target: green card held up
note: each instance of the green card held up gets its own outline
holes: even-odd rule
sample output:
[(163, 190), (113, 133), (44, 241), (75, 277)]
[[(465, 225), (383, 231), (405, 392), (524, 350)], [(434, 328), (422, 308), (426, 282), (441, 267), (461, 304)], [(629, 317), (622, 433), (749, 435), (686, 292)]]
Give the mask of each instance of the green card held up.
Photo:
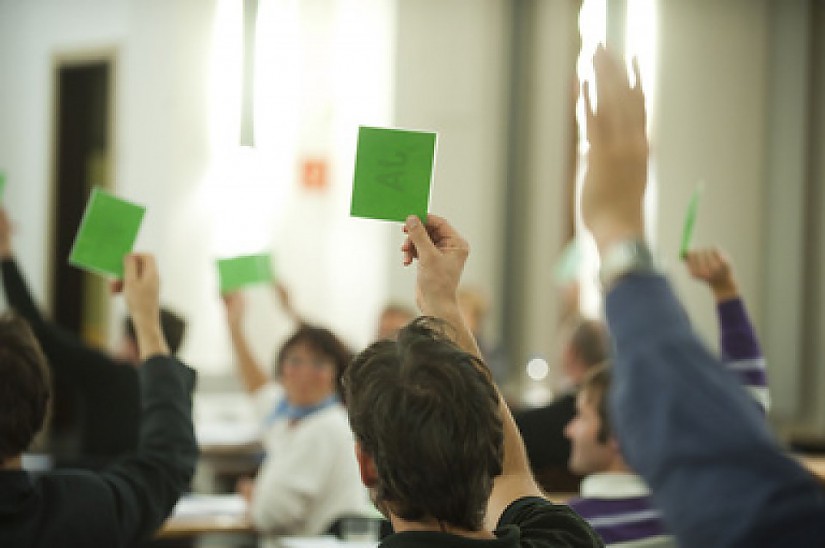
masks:
[(359, 128), (350, 216), (403, 222), (411, 214), (417, 215), (422, 221), (426, 221), (436, 148), (436, 133), (428, 132), (366, 127)]
[(94, 188), (90, 197), (69, 257), (69, 263), (80, 268), (119, 279), (123, 277), (123, 266), (124, 258), (133, 248), (145, 211), (145, 207), (122, 200), (98, 188)]
[(687, 210), (684, 223), (680, 251), (680, 257), (684, 258), (690, 249), (698, 210), (699, 203), (703, 189), (703, 185), (700, 181), (692, 195)]
[(0, 171), (0, 204), (2, 204), (4, 199), (4, 194), (6, 183), (6, 179), (4, 171)]
[(220, 292), (225, 293), (234, 291), (247, 286), (265, 283), (271, 283), (274, 279), (271, 256), (266, 254), (251, 255), (217, 260), (220, 283)]

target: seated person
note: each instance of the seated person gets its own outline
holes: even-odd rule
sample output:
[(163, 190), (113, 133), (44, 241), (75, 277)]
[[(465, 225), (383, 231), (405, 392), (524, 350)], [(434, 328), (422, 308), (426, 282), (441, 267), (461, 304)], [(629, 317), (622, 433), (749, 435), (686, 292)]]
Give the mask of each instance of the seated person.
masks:
[[(108, 355), (87, 345), (75, 335), (46, 320), (36, 305), (14, 258), (11, 240), (11, 225), (4, 209), (0, 208), (0, 274), (7, 303), (30, 324), (50, 366), (53, 383), (51, 424), (46, 447), (54, 455), (56, 467), (76, 467), (99, 469), (123, 454), (135, 450), (139, 437), (141, 406), (139, 379), (136, 368), (140, 361), (132, 320), (128, 316), (124, 322), (124, 335), (121, 347), (116, 355)], [(163, 333), (172, 354), (175, 355), (183, 339), (186, 324), (180, 317), (165, 309), (161, 309), (160, 318)]]
[[(620, 450), (618, 441), (612, 433), (607, 405), (607, 395), (610, 385), (609, 368), (601, 367), (592, 371), (586, 379), (578, 395), (576, 415), (566, 428), (565, 433), (572, 443), (570, 466), (576, 472), (587, 475), (581, 485), (581, 497), (568, 502), (570, 506), (591, 523), (607, 544), (636, 542), (666, 535), (659, 512), (654, 508), (647, 485), (626, 464)], [(766, 406), (768, 402), (765, 365), (758, 342), (739, 293), (732, 269), (726, 257), (717, 250), (699, 250), (690, 252), (686, 258), (688, 269), (694, 277), (707, 283), (713, 292), (719, 317), (721, 352), (726, 365), (752, 393), (760, 405)]]
[(602, 278), (606, 291), (606, 316), (616, 350), (608, 405), (615, 432), (628, 465), (644, 478), (665, 524), (681, 547), (825, 546), (825, 492), (805, 469), (780, 447), (768, 429), (764, 416), (734, 378), (707, 350), (692, 331), (687, 317), (666, 280), (656, 271), (644, 241), (645, 227), (642, 204), (647, 180), (648, 150), (645, 109), (638, 70), (635, 66), (636, 84), (630, 86), (625, 66), (600, 46), (594, 58), (598, 112), (593, 110), (586, 83), (584, 89), (589, 149), (581, 200), (582, 216), (595, 239), (602, 261)]
[(394, 340), (400, 330), (417, 316), (416, 312), (403, 304), (395, 302), (390, 302), (384, 306), (379, 316), (375, 340)]
[(192, 370), (170, 356), (159, 325), (158, 278), (153, 257), (134, 253), (126, 258), (124, 291), (128, 307), (133, 319), (142, 365), (138, 367), (143, 397), (140, 438), (135, 452), (119, 459), (99, 473), (84, 471), (56, 471), (33, 477), (21, 469), (21, 455), (43, 423), (49, 398), (49, 373), (44, 356), (31, 331), (21, 318), (7, 315), (0, 319), (0, 547), (51, 547), (68, 546), (127, 547), (147, 539), (163, 522), (191, 480), (198, 454), (191, 419), (191, 398), (196, 376)]
[(353, 438), (339, 394), (340, 374), (349, 362), (350, 352), (329, 330), (304, 324), (283, 344), (277, 355), (274, 383), (265, 373), (252, 353), (243, 329), (244, 303), (242, 293), (231, 293), (224, 296), (229, 330), (244, 385), (252, 397), (264, 427), (262, 438), (266, 456), (253, 483), (247, 480), (239, 482), (238, 489), (249, 501), (252, 521), (258, 530), (268, 533), (309, 536), (323, 533), (342, 515), (360, 513), (368, 502), (358, 478), (357, 466), (352, 449)]
[(418, 257), (417, 294), (420, 311), (435, 318), (420, 318), (401, 330), (397, 341), (378, 341), (358, 355), (345, 373), (344, 384), (361, 476), (377, 507), (391, 521), (395, 533), (382, 540), (381, 547), (447, 546), (480, 547), (602, 546), (595, 532), (568, 507), (547, 501), (533, 479), (518, 431), (494, 384), (460, 312), (456, 292), (469, 246), (443, 219), (430, 214), (426, 230), (419, 218), (411, 216), (405, 226), (410, 238), (404, 243), (406, 265)]
[(569, 329), (569, 333), (561, 355), (561, 365), (565, 377), (571, 385), (571, 390), (560, 394), (548, 405), (515, 413), (515, 420), (523, 437), (529, 460), (534, 473), (544, 489), (550, 491), (578, 491), (581, 476), (569, 467), (571, 448), (570, 442), (563, 432), (576, 413), (576, 392), (590, 370), (602, 363), (608, 358), (610, 342), (603, 323), (596, 320), (577, 318)]

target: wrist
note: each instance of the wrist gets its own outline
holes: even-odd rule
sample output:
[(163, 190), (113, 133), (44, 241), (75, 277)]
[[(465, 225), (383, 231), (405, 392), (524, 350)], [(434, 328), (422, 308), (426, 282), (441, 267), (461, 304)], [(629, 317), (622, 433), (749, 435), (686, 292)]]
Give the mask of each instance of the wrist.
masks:
[(159, 324), (153, 325), (145, 325), (139, 326), (135, 323), (136, 334), (139, 352), (141, 360), (144, 361), (153, 356), (158, 355), (168, 355), (170, 352), (161, 328)]
[(655, 273), (660, 271), (653, 254), (644, 240), (638, 237), (629, 238), (614, 242), (602, 252), (599, 276), (603, 289), (607, 292), (615, 285), (617, 281), (628, 274), (639, 273)]
[(710, 287), (711, 288), (715, 301), (719, 303), (735, 299), (740, 297), (738, 286), (734, 283), (727, 284)]
[(622, 242), (630, 240), (644, 240), (644, 225), (641, 219), (630, 221), (620, 221), (608, 219), (607, 220), (592, 222), (588, 228), (593, 236), (598, 249), (599, 255), (603, 258), (608, 251), (616, 245)]

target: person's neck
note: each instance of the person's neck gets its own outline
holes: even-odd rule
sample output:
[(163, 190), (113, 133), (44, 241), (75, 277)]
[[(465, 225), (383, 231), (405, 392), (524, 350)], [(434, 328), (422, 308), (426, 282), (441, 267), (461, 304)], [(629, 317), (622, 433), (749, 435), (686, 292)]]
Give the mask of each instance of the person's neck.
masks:
[(0, 463), (0, 470), (6, 471), (21, 470), (22, 468), (22, 459), (21, 455), (18, 455)]
[(495, 535), (489, 531), (483, 529), (474, 531), (456, 527), (444, 522), (440, 522), (435, 519), (427, 519), (419, 521), (409, 521), (390, 513), (389, 518), (396, 533), (411, 531), (421, 531), (440, 532), (467, 538), (480, 539), (490, 539), (495, 538)]
[(612, 461), (610, 465), (603, 472), (618, 473), (634, 473), (632, 469), (626, 463), (621, 455), (617, 455)]

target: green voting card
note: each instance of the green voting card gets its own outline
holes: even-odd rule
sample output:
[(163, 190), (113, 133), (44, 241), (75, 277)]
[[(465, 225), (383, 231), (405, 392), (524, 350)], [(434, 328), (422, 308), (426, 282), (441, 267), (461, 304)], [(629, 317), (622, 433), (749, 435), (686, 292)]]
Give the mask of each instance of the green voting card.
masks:
[(217, 260), (220, 283), (220, 291), (224, 293), (231, 292), (246, 286), (265, 283), (271, 283), (274, 279), (271, 256), (265, 253)]
[(355, 166), (351, 207), (351, 216), (404, 222), (409, 214), (415, 214), (425, 223), (427, 215), (436, 144), (436, 134), (432, 132), (366, 127), (361, 126), (359, 130)]
[(703, 189), (703, 184), (700, 182), (694, 191), (689, 202), (685, 218), (680, 249), (680, 257), (684, 258), (690, 249), (691, 242), (692, 240), (699, 203)]
[(4, 199), (4, 192), (6, 184), (6, 179), (4, 171), (0, 171), (0, 204), (2, 204)]
[(69, 263), (77, 267), (93, 272), (114, 277), (118, 279), (123, 277), (123, 259), (131, 251), (137, 236), (145, 211), (144, 207), (120, 199), (98, 188), (94, 188), (92, 192), (74, 242), (69, 258)]

